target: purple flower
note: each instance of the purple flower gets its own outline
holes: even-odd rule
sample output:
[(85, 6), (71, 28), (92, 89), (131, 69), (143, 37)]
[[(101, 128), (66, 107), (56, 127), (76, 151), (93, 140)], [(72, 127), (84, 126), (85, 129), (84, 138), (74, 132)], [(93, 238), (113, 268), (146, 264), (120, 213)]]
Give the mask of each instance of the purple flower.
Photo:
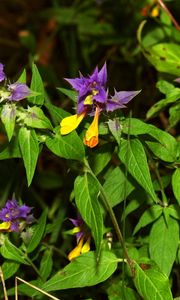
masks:
[(20, 231), (20, 224), (23, 220), (24, 221), (28, 224), (32, 223), (34, 220), (33, 216), (28, 214), (31, 212), (32, 208), (27, 206), (24, 204), (21, 206), (19, 206), (16, 200), (9, 200), (5, 203), (7, 204), (1, 209), (0, 214), (0, 220), (1, 220), (5, 223), (9, 223), (10, 225), (10, 227), (8, 231), (16, 231), (16, 232)]
[[(5, 83), (3, 88), (0, 89), (0, 100), (2, 101), (6, 99), (12, 101), (18, 101), (23, 99), (27, 97), (31, 94), (31, 91), (26, 84), (22, 83), (16, 83), (18, 82), (11, 84), (8, 85)], [(0, 63), (0, 82), (4, 80), (6, 77), (4, 71), (3, 72), (4, 67), (2, 63)]]
[(8, 90), (12, 93), (11, 94), (8, 98), (9, 100), (14, 101), (18, 101), (23, 99), (29, 96), (31, 92), (27, 85), (22, 83), (13, 83), (8, 86)]
[(3, 70), (4, 68), (4, 66), (1, 62), (0, 65), (0, 82), (4, 80), (6, 78), (5, 74)]
[(65, 78), (78, 93), (77, 113), (80, 114), (89, 107), (92, 106), (94, 101), (98, 103), (105, 103), (107, 98), (106, 97), (106, 91), (107, 73), (106, 62), (100, 71), (98, 71), (98, 67), (97, 66), (91, 76), (85, 77), (81, 74), (80, 73), (80, 78), (71, 79)]
[(115, 91), (113, 96), (109, 96), (108, 89), (106, 88), (107, 78), (107, 73), (106, 62), (99, 71), (97, 66), (91, 76), (85, 77), (81, 74), (79, 78), (71, 79), (66, 79), (71, 85), (78, 93), (77, 114), (70, 116), (66, 117), (61, 121), (60, 126), (60, 132), (62, 136), (68, 134), (77, 128), (86, 115), (94, 116), (93, 122), (88, 129), (85, 135), (84, 144), (91, 148), (95, 147), (99, 143), (98, 134), (98, 128), (99, 116), (102, 111), (113, 111), (122, 108), (126, 107), (126, 104), (134, 98), (140, 91)]
[(68, 254), (68, 258), (70, 261), (74, 259), (82, 253), (85, 253), (91, 250), (90, 249), (91, 236), (87, 227), (80, 214), (78, 214), (77, 219), (69, 219), (73, 224), (75, 226), (72, 230), (72, 233), (76, 236), (77, 246)]

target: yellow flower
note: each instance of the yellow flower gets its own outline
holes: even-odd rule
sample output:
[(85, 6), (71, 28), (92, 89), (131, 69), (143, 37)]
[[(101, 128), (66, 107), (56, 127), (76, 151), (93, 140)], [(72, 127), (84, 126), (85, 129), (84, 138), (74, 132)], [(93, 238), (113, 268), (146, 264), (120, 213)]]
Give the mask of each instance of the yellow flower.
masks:
[(10, 226), (11, 228), (11, 222), (4, 222), (0, 224), (0, 232), (10, 232), (11, 231)]
[(95, 115), (92, 123), (88, 129), (85, 136), (84, 140), (84, 144), (91, 148), (95, 147), (98, 143), (99, 142), (98, 135), (98, 127), (99, 115), (100, 111), (99, 107), (96, 107)]
[(77, 114), (70, 116), (66, 117), (61, 121), (60, 126), (60, 131), (61, 135), (65, 135), (71, 132), (76, 129), (81, 122), (85, 116), (86, 115), (86, 111), (85, 111), (78, 115), (79, 114)]
[(90, 236), (87, 240), (83, 245), (84, 239), (84, 237), (82, 237), (75, 248), (68, 254), (68, 258), (70, 261), (74, 259), (80, 255), (82, 252), (82, 254), (87, 252), (90, 251)]

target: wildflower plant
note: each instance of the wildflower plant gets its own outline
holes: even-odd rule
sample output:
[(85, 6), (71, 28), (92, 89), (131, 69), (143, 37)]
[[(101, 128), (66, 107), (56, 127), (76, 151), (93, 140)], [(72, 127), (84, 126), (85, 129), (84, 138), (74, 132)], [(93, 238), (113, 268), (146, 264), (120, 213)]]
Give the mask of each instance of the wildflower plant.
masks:
[[(132, 63), (135, 55), (141, 59), (139, 52), (154, 66), (158, 81), (153, 88), (158, 96), (151, 106), (142, 81), (136, 80), (128, 82), (131, 87), (129, 91), (121, 85), (122, 92), (118, 86), (111, 92), (109, 69), (114, 56), (110, 59), (109, 53), (115, 52), (118, 46), (113, 44), (111, 51), (106, 53), (107, 61), (92, 67), (92, 74), (85, 76), (80, 73), (72, 78), (64, 78), (71, 88), (60, 87), (60, 100), (53, 102), (49, 88), (45, 91), (44, 78), (48, 78), (49, 73), (42, 79), (36, 63), (32, 63), (29, 71), (23, 70), (19, 78), (11, 83), (6, 74), (4, 65), (0, 62), (0, 163), (1, 171), (0, 184), (1, 188), (0, 227), (0, 277), (3, 283), (0, 289), (0, 300), (14, 295), (22, 299), (44, 299), (45, 295), (54, 299), (88, 299), (173, 300), (179, 298), (179, 274), (180, 252), (179, 244), (180, 198), (179, 182), (180, 178), (179, 165), (180, 149), (177, 127), (180, 120), (179, 108), (180, 90), (179, 84), (180, 72), (178, 51), (179, 31), (173, 16), (161, 5), (162, 1), (152, 1), (152, 6), (159, 10), (149, 16), (158, 19), (151, 31), (145, 30), (146, 22), (142, 21), (137, 32), (139, 46), (127, 60)], [(75, 7), (67, 7), (56, 21), (61, 23), (65, 13), (66, 17), (60, 30), (68, 24), (72, 31), (75, 20), (71, 24), (69, 15), (75, 15), (80, 36), (78, 41), (82, 42), (85, 28), (81, 23), (88, 16), (83, 14), (87, 1), (82, 5), (77, 2)], [(130, 103), (134, 108), (140, 102), (139, 108), (148, 106), (146, 117), (138, 119), (137, 112), (129, 109)], [(89, 17), (91, 34), (100, 27), (101, 38), (106, 19), (106, 13), (96, 28)], [(98, 1), (96, 14), (107, 5), (109, 1)], [(118, 43), (114, 30), (109, 40)], [(76, 112), (72, 115), (64, 109), (75, 107)], [(55, 10), (49, 10), (45, 15), (52, 16)], [(127, 75), (118, 70), (118, 75), (122, 78)], [(121, 49), (122, 53), (129, 53), (127, 44), (125, 50)], [(87, 49), (82, 54), (87, 58), (89, 53)], [(14, 276), (16, 283), (15, 291), (13, 287)], [(78, 68), (74, 71), (78, 74)]]

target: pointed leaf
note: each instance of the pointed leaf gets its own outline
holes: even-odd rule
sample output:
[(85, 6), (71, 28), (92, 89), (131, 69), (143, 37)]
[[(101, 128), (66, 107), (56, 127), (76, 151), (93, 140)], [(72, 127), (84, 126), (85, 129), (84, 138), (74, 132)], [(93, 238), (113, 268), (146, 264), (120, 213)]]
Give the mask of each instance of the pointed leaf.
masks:
[(39, 244), (43, 236), (45, 230), (47, 214), (47, 213), (46, 209), (42, 214), (38, 221), (38, 224), (33, 226), (33, 234), (27, 248), (27, 252), (30, 253), (36, 249), (36, 248)]
[(100, 249), (101, 243), (103, 236), (103, 220), (101, 208), (98, 198), (99, 188), (95, 179), (89, 174), (85, 173), (84, 176), (78, 176), (75, 181), (74, 189), (75, 193), (75, 199), (77, 207), (82, 217), (87, 224), (90, 228), (96, 245), (98, 256)]
[(24, 124), (28, 126), (29, 127), (43, 129), (48, 129), (52, 130), (53, 128), (50, 121), (45, 115), (43, 111), (38, 107), (36, 106), (32, 106), (34, 107), (28, 107), (26, 116), (24, 120)]
[(34, 104), (38, 105), (42, 105), (44, 102), (45, 93), (44, 89), (44, 85), (40, 74), (36, 65), (34, 64), (32, 64), (32, 76), (30, 88), (33, 92), (41, 93), (38, 95), (36, 95), (28, 97), (28, 101)]
[(34, 130), (30, 130), (25, 127), (22, 127), (19, 131), (19, 135), (18, 137), (20, 148), (26, 171), (28, 186), (30, 185), (35, 171), (36, 166), (39, 153), (39, 147), (37, 138), (36, 134)]
[(113, 253), (105, 251), (102, 252), (99, 262), (97, 264), (96, 255), (93, 251), (83, 254), (78, 257), (55, 275), (42, 286), (42, 289), (46, 291), (51, 291), (67, 289), (72, 288), (78, 288), (90, 286), (93, 286), (108, 279), (115, 271), (117, 267), (117, 258)]
[(15, 126), (16, 114), (16, 105), (7, 103), (7, 104), (4, 105), (1, 114), (1, 119), (5, 127), (7, 134), (9, 142), (10, 141), (13, 135)]
[(121, 161), (126, 165), (127, 169), (129, 172), (144, 189), (145, 189), (155, 202), (157, 198), (153, 188), (153, 185), (151, 179), (146, 156), (144, 149), (141, 143), (138, 139), (131, 139), (130, 141), (123, 139), (121, 143), (119, 152), (118, 154)]
[(134, 282), (137, 289), (137, 290), (144, 300), (150, 300), (154, 299), (159, 300), (173, 300), (173, 298), (170, 289), (168, 279), (168, 277), (159, 271), (156, 266), (149, 265), (145, 265), (145, 269), (143, 271), (143, 266), (142, 268), (136, 263), (138, 262), (134, 262), (134, 269), (135, 273), (134, 278)]
[[(179, 235), (179, 226), (177, 220), (174, 219), (170, 217), (165, 221), (163, 216), (161, 216), (153, 225), (150, 234), (149, 247), (150, 255), (151, 259), (153, 259), (159, 267), (162, 272), (169, 276), (171, 269), (176, 257), (177, 247), (178, 249)], [(169, 222), (166, 224), (167, 220)]]
[(180, 182), (180, 168), (177, 168), (173, 174), (172, 178), (172, 182), (173, 192), (180, 206), (180, 186), (179, 188)]
[(55, 131), (55, 135), (49, 136), (47, 137), (46, 141), (46, 145), (52, 152), (58, 156), (68, 159), (83, 160), (85, 153), (83, 144), (81, 140), (75, 131), (74, 131), (67, 135), (63, 136), (60, 135), (60, 131), (59, 127), (56, 127), (54, 131)]
[(157, 219), (162, 213), (162, 207), (159, 205), (155, 205), (151, 207), (145, 211), (142, 215), (133, 232), (133, 234), (137, 234), (135, 233), (141, 229), (141, 228), (146, 226)]
[(4, 244), (1, 246), (0, 251), (2, 256), (7, 259), (24, 264), (26, 264), (28, 265), (27, 261), (26, 261), (24, 253), (18, 248), (9, 241), (8, 238), (6, 238)]

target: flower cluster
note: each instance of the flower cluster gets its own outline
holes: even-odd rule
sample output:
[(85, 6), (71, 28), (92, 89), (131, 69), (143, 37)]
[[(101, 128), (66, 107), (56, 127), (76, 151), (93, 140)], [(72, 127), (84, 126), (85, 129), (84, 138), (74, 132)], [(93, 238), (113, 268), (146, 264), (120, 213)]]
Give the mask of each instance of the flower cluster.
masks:
[(73, 228), (71, 232), (76, 236), (77, 246), (68, 254), (68, 258), (70, 261), (77, 257), (81, 254), (88, 252), (90, 250), (90, 246), (91, 236), (87, 229), (87, 227), (80, 215), (78, 215), (77, 219), (73, 219), (71, 218), (69, 219), (75, 227)]
[(21, 206), (19, 206), (16, 200), (9, 200), (5, 203), (7, 204), (0, 210), (0, 220), (2, 220), (4, 222), (0, 224), (0, 231), (10, 232), (15, 231), (15, 232), (19, 232), (23, 229), (25, 224), (29, 224), (33, 222), (34, 220), (34, 218), (32, 214), (30, 214), (32, 208), (27, 206), (24, 204)]
[(85, 134), (84, 143), (91, 148), (95, 147), (98, 143), (98, 126), (99, 116), (101, 111), (113, 111), (122, 108), (126, 107), (125, 105), (137, 95), (141, 91), (118, 91), (114, 90), (114, 95), (112, 96), (109, 95), (108, 90), (106, 86), (107, 80), (107, 73), (106, 62), (103, 67), (99, 71), (97, 66), (91, 76), (85, 77), (81, 74), (79, 78), (71, 79), (65, 78), (78, 93), (77, 114), (65, 118), (60, 122), (61, 130), (60, 128), (61, 135), (67, 134), (77, 128), (80, 123), (86, 115), (95, 115), (92, 123)]
[(5, 81), (4, 86), (2, 87), (0, 87), (0, 102), (5, 101), (3, 100), (14, 101), (18, 101), (23, 99), (27, 97), (31, 94), (31, 92), (27, 85), (23, 83), (17, 83), (7, 84), (6, 76), (4, 72), (4, 67), (2, 63), (0, 63), (0, 82)]

